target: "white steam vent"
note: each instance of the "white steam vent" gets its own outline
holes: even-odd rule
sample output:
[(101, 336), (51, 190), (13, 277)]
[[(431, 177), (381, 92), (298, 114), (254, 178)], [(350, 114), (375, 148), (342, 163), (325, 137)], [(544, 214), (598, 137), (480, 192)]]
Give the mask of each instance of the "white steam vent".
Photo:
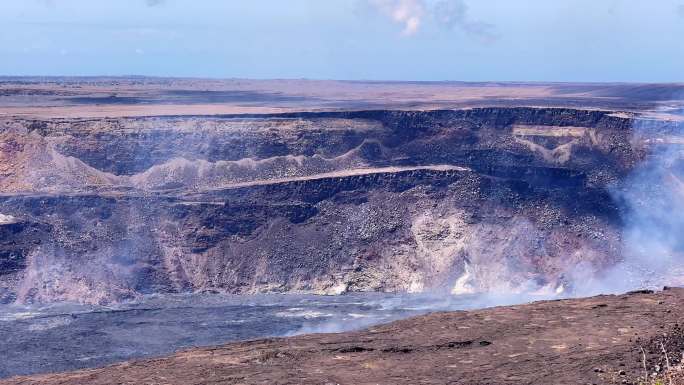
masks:
[(16, 223), (17, 222), (16, 218), (10, 215), (5, 215), (1, 213), (0, 214), (0, 225), (4, 225)]
[(468, 262), (464, 262), (464, 274), (457, 279), (451, 292), (454, 295), (474, 294), (476, 291), (472, 283), (472, 275), (470, 266)]

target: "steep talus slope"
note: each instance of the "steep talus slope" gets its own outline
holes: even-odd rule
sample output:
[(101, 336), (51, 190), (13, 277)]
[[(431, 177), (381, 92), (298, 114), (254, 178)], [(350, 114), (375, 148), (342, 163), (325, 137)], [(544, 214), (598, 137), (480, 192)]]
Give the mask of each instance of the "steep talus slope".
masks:
[[(558, 292), (583, 289), (577, 283), (597, 275), (620, 259), (622, 213), (611, 192), (646, 155), (647, 143), (633, 139), (634, 118), (604, 112), (566, 109), (485, 108), (464, 110), (327, 112), (260, 115), (95, 119), (11, 120), (0, 122), (2, 154), (0, 212), (15, 219), (0, 226), (4, 236), (0, 245), (0, 298), (3, 302), (67, 300), (109, 302), (153, 292), (220, 291), (239, 293), (302, 291), (333, 294), (348, 291), (441, 291), (459, 293), (483, 291), (531, 291)], [(674, 123), (650, 121), (653, 132), (668, 132)]]

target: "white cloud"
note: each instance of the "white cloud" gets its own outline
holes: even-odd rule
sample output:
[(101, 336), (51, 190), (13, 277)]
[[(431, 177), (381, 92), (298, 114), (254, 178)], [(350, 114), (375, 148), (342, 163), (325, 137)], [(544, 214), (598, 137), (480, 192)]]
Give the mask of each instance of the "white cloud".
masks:
[(486, 41), (496, 40), (497, 35), (494, 26), (478, 20), (472, 20), (468, 14), (469, 9), (464, 0), (367, 0), (370, 5), (381, 14), (389, 18), (394, 22), (403, 26), (402, 35), (409, 36), (416, 34), (424, 24), (430, 21), (434, 22), (438, 25), (449, 28), (457, 28), (468, 34)]
[(385, 16), (391, 18), (394, 22), (403, 25), (402, 35), (409, 36), (415, 34), (419, 29), (426, 14), (426, 6), (424, 0), (369, 0), (369, 3)]

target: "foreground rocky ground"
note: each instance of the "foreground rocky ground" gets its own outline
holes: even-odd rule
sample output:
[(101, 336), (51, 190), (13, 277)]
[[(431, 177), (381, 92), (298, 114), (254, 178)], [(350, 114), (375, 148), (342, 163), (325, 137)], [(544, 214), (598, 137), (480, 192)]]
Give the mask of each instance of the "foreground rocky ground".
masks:
[(170, 357), (129, 362), (98, 369), (59, 374), (9, 379), (0, 384), (325, 384), (510, 384), (639, 384), (646, 375), (653, 378), (657, 375), (667, 384), (671, 377), (673, 384), (681, 384), (681, 364), (684, 351), (684, 289), (673, 288), (660, 292), (636, 292), (619, 296), (600, 296), (591, 298), (538, 302), (526, 305), (493, 308), (467, 312), (436, 313), (379, 326), (362, 331), (337, 334), (322, 334), (241, 342), (218, 347), (182, 351)]

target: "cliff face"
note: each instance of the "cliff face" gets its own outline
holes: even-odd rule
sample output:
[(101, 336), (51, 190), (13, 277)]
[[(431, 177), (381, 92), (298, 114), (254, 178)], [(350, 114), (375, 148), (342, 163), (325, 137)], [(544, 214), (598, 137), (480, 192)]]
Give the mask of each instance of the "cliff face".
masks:
[[(82, 120), (8, 120), (0, 123), (0, 190), (0, 214), (12, 219), (0, 223), (0, 298), (2, 302), (68, 300), (106, 302), (153, 292), (220, 291), (239, 293), (302, 291), (334, 294), (346, 291), (440, 291), (460, 293), (480, 291), (543, 290), (550, 292), (575, 289), (578, 278), (598, 273), (620, 259), (622, 210), (610, 193), (645, 155), (645, 144), (632, 138), (633, 119), (603, 112), (565, 109), (489, 108), (468, 110), (413, 112), (391, 111), (331, 112), (249, 116), (179, 117)], [(652, 131), (667, 131), (670, 123), (656, 122)]]

